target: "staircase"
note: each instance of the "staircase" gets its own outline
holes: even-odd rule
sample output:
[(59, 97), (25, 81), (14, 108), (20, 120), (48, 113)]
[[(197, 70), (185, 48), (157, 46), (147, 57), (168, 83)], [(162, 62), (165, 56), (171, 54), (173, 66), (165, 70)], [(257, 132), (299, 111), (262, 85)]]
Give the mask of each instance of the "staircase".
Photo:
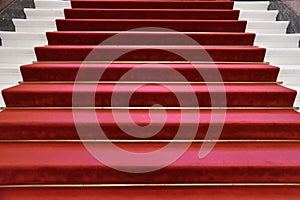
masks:
[[(6, 63), (13, 65), (29, 63), (20, 67), (23, 82), (2, 91), (6, 107), (0, 114), (0, 196), (4, 199), (158, 199), (241, 199), (299, 199), (300, 165), (299, 153), (300, 115), (294, 108), (297, 91), (280, 85), (279, 80), (289, 80), (288, 85), (298, 85), (289, 78), (299, 72), (296, 68), (298, 49), (295, 45), (299, 39), (298, 35), (285, 35), (288, 22), (275, 22), (277, 11), (266, 11), (268, 3), (264, 2), (254, 3), (226, 1), (150, 1), (74, 0), (70, 1), (35, 1), (37, 10), (25, 9), (28, 20), (14, 20), (17, 33), (2, 33)], [(15, 38), (24, 37), (17, 45)], [(16, 50), (13, 45), (23, 46)], [(20, 57), (15, 61), (18, 52)]]

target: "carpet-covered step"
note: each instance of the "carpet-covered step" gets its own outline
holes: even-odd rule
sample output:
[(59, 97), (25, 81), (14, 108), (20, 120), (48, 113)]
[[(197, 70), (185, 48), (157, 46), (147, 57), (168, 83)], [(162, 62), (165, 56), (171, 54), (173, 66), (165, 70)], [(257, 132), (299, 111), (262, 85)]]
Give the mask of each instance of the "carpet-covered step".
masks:
[[(193, 139), (202, 140), (206, 137), (211, 139), (212, 132), (208, 133), (208, 127), (215, 131), (214, 134), (220, 134), (219, 140), (299, 140), (300, 136), (300, 114), (291, 109), (286, 110), (276, 109), (253, 109), (203, 110), (192, 109), (188, 110), (181, 110), (177, 109), (165, 110), (134, 109), (132, 110), (122, 109), (110, 110), (106, 109), (102, 110), (84, 109), (75, 110), (67, 109), (45, 109), (6, 109), (0, 113), (0, 126), (1, 130), (0, 135), (0, 140), (77, 140), (81, 138), (87, 140), (103, 140), (107, 138), (114, 140), (132, 140), (136, 139), (167, 140), (173, 140), (176, 135), (176, 140), (189, 140)], [(85, 130), (79, 137), (77, 130)], [(142, 126), (151, 124), (151, 127), (140, 128)], [(100, 126), (105, 136), (98, 131)], [(178, 131), (181, 126), (181, 133)], [(76, 126), (81, 128), (76, 130)]]
[(46, 9), (60, 9), (67, 8), (71, 7), (71, 5), (70, 1), (62, 1), (46, 0), (34, 0), (35, 6), (35, 7), (39, 9), (39, 8)]
[(232, 1), (209, 1), (211, 0), (205, 1), (117, 1), (119, 0), (106, 1), (98, 0), (100, 1), (92, 0), (94, 1), (78, 0), (72, 0), (71, 2), (72, 8), (125, 8), (156, 9), (232, 9), (233, 7), (234, 2)]
[(48, 45), (98, 45), (103, 42), (109, 40), (107, 39), (116, 37), (119, 45), (187, 45), (199, 43), (201, 45), (252, 45), (256, 34), (250, 33), (243, 33), (201, 32), (195, 33), (197, 32), (150, 32), (152, 31), (144, 32), (130, 32), (108, 31), (82, 31), (78, 32), (68, 31), (61, 31), (57, 32), (47, 32)]
[(101, 187), (85, 186), (77, 187), (76, 185), (67, 187), (62, 186), (60, 187), (44, 187), (42, 186), (38, 187), (2, 188), (0, 189), (1, 197), (6, 200), (24, 200), (28, 199), (33, 200), (40, 200), (41, 196), (45, 200), (59, 200), (63, 199), (70, 200), (99, 200), (99, 196), (104, 199), (117, 200), (137, 199), (150, 200), (156, 199), (159, 200), (170, 199), (174, 200), (191, 199), (229, 200), (239, 200), (242, 196), (244, 200), (286, 200), (288, 194), (289, 200), (298, 200), (300, 194), (299, 186), (290, 186), (286, 185), (276, 186), (264, 186), (266, 185), (254, 186), (247, 185), (241, 186), (230, 186), (226, 185), (222, 186), (187, 186), (178, 187), (167, 186), (141, 187), (137, 186), (127, 187)]
[(145, 28), (139, 31), (147, 31), (146, 27), (151, 27), (164, 28), (173, 30), (178, 31), (203, 32), (244, 32), (246, 27), (247, 21), (231, 20), (179, 20), (155, 19), (151, 20), (139, 19), (57, 19), (56, 22), (58, 31), (122, 31), (139, 28)]
[[(0, 170), (2, 174), (0, 182), (2, 184), (102, 184), (151, 183), (300, 183), (300, 157), (299, 159), (300, 148), (298, 143), (217, 143), (209, 154), (200, 160), (199, 153), (202, 143), (193, 143), (186, 152), (185, 150), (191, 143), (172, 143), (167, 152), (161, 152), (161, 157), (147, 157), (144, 152), (151, 152), (159, 150), (167, 144), (165, 143), (116, 143), (119, 148), (129, 151), (127, 156), (142, 154), (141, 156), (127, 158), (125, 156), (116, 160), (115, 157), (121, 154), (113, 150), (110, 143), (91, 143), (83, 145), (82, 143), (0, 143)], [(85, 145), (88, 145), (93, 154), (100, 155), (117, 168), (129, 171), (135, 171), (148, 170), (152, 168), (158, 168), (158, 171), (143, 173), (128, 173), (116, 170), (104, 165), (90, 154)], [(170, 159), (171, 157), (171, 164), (160, 170), (162, 159), (167, 159), (164, 163)], [(112, 160), (108, 161), (108, 153)], [(132, 158), (132, 162), (127, 161)]]
[(267, 11), (268, 7), (270, 3), (269, 1), (235, 1), (234, 3), (234, 7), (232, 8), (239, 10), (262, 10)]
[(258, 34), (285, 34), (289, 23), (288, 21), (276, 21), (272, 22), (268, 21), (248, 21), (247, 24), (246, 32), (252, 32)]
[(265, 49), (251, 46), (177, 46), (160, 46), (156, 45), (150, 46), (125, 46), (112, 44), (114, 45), (84, 46), (61, 46), (57, 45), (40, 47), (36, 47), (35, 50), (38, 61), (118, 61), (184, 61), (189, 60), (187, 61), (230, 62), (263, 62), (265, 55)]
[(13, 22), (15, 26), (16, 30), (16, 32), (30, 32), (28, 33), (37, 32), (56, 31), (56, 24), (54, 20), (44, 19), (13, 19)]
[(276, 84), (191, 84), (184, 83), (176, 84), (173, 83), (165, 84), (114, 83), (79, 83), (74, 85), (73, 83), (24, 83), (17, 86), (3, 90), (2, 92), (5, 102), (8, 107), (67, 107), (76, 106), (83, 107), (124, 107), (131, 106), (135, 107), (152, 106), (158, 104), (168, 107), (176, 106), (193, 107), (207, 107), (211, 106), (216, 107), (222, 107), (226, 106), (231, 107), (292, 107), (296, 96), (296, 91), (284, 87)]
[(30, 47), (47, 44), (47, 39), (45, 33), (40, 33), (22, 32), (0, 32), (0, 36), (2, 40), (2, 46), (9, 47)]
[(222, 10), (200, 9), (80, 9), (64, 9), (66, 19), (190, 19), (213, 20), (219, 20), (217, 19), (226, 20), (237, 20), (239, 16), (239, 10)]
[[(280, 68), (264, 64), (185, 64), (174, 64), (170, 63), (162, 64), (120, 64), (122, 63), (102, 64), (74, 63), (35, 63), (33, 64), (25, 65), (21, 67), (22, 74), (24, 81), (32, 82), (33, 81), (75, 81), (78, 73), (80, 69), (81, 77), (77, 77), (82, 81), (116, 81), (120, 80), (127, 81), (180, 81), (203, 82), (218, 82), (222, 81), (227, 82), (275, 82)], [(131, 75), (126, 77), (125, 74), (130, 72), (131, 70), (135, 72)], [(104, 71), (100, 79), (99, 71)], [(172, 71), (176, 69), (176, 73)], [(219, 73), (219, 77), (215, 76)], [(177, 74), (179, 71), (180, 75)]]
[(25, 8), (24, 10), (26, 17), (26, 19), (48, 19), (65, 18), (63, 9), (58, 9), (60, 8), (54, 9), (47, 9), (43, 8), (35, 9), (29, 9)]
[(242, 20), (259, 21), (276, 21), (276, 16), (278, 15), (278, 11), (276, 10), (267, 10), (269, 11), (261, 10), (240, 10), (240, 12), (239, 19)]

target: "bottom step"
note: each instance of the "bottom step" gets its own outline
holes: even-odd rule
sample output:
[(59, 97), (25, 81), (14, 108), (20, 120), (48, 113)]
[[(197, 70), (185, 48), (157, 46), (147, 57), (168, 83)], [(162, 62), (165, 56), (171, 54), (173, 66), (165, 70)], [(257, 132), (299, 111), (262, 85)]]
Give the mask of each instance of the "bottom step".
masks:
[(125, 200), (129, 199), (136, 200), (154, 200), (152, 199), (161, 200), (169, 199), (176, 200), (188, 199), (192, 200), (199, 199), (222, 200), (238, 200), (242, 197), (243, 200), (298, 200), (300, 195), (300, 186), (217, 186), (215, 187), (92, 187), (48, 188), (1, 188), (0, 191), (1, 198), (8, 200), (40, 200), (41, 198), (44, 200), (87, 200), (85, 199), (94, 200), (102, 199), (119, 200)]

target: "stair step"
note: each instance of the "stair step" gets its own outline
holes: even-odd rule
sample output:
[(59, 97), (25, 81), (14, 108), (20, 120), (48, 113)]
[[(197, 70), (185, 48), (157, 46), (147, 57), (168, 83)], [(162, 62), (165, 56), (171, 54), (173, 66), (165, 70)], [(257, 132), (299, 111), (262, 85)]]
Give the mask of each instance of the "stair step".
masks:
[[(298, 168), (300, 164), (299, 154), (300, 150), (298, 143), (219, 143), (215, 145), (213, 149), (205, 158), (199, 159), (199, 151), (202, 144), (192, 144), (185, 153), (183, 148), (190, 144), (180, 143), (173, 143), (172, 147), (168, 147), (168, 152), (164, 161), (172, 159), (176, 161), (164, 168), (154, 172), (143, 173), (137, 174), (127, 173), (110, 168), (106, 166), (96, 159), (91, 154), (85, 147), (89, 144), (73, 143), (2, 143), (0, 146), (0, 170), (5, 171), (0, 178), (0, 184), (77, 184), (126, 183), (124, 184), (137, 183), (141, 184), (146, 183), (246, 183), (291, 183), (300, 181), (300, 176)], [(121, 148), (126, 148), (127, 156), (120, 157), (120, 152), (115, 151), (110, 147), (111, 143), (93, 143), (89, 145), (94, 155), (103, 156), (110, 154), (110, 158), (105, 160), (115, 167), (133, 171), (147, 170), (151, 167), (161, 168), (161, 157), (159, 156), (152, 159), (147, 153), (148, 160), (140, 152), (152, 152), (160, 149), (166, 144), (162, 143), (122, 143), (116, 144)], [(131, 158), (136, 162), (128, 162), (128, 157), (133, 154), (128, 152), (134, 152), (134, 155), (141, 155)], [(114, 162), (116, 156), (121, 158)], [(182, 154), (178, 160), (177, 158)], [(146, 164), (148, 168), (145, 169)]]
[(64, 15), (64, 10), (62, 9), (29, 9), (25, 8), (24, 10), (27, 19), (52, 19), (61, 18), (65, 18)]
[(267, 10), (269, 11), (261, 10), (241, 10), (240, 12), (239, 19), (242, 20), (259, 21), (276, 21), (276, 18), (278, 14), (278, 11), (276, 10)]
[(45, 8), (49, 9), (66, 8), (71, 7), (71, 2), (69, 1), (61, 1), (45, 0), (34, 0), (35, 4), (35, 7), (38, 8)]
[(86, 9), (75, 8), (71, 9), (65, 9), (65, 13), (66, 19), (181, 19), (216, 20), (237, 20), (239, 16), (239, 10), (230, 10), (226, 9), (222, 10), (200, 9), (162, 9), (164, 10), (158, 9)]
[[(71, 32), (73, 31), (60, 31), (58, 32), (48, 32), (47, 35), (49, 45), (97, 45), (104, 41), (114, 37), (120, 37), (119, 41), (119, 45), (182, 45), (186, 44), (186, 45), (198, 42), (201, 45), (252, 45), (256, 34), (248, 33), (238, 33), (204, 32), (198, 32), (200, 33), (192, 32), (150, 32), (134, 32), (106, 31), (99, 32), (93, 31)], [(194, 41), (190, 42), (192, 38)]]
[(152, 46), (125, 46), (119, 45), (115, 46), (105, 45), (100, 45), (98, 46), (54, 46), (36, 47), (35, 50), (38, 61), (112, 61), (116, 60), (123, 61), (198, 61), (202, 61), (239, 62), (262, 62), (265, 55), (265, 49), (251, 46), (177, 46), (160, 46), (156, 45)]
[(234, 7), (232, 8), (239, 10), (265, 10), (265, 11), (267, 10), (270, 3), (269, 1), (234, 1)]
[(119, 0), (111, 1), (104, 1), (98, 0), (100, 1), (92, 0), (94, 1), (78, 0), (72, 0), (71, 3), (73, 8), (132, 8), (137, 9), (135, 8), (148, 9), (232, 9), (233, 5), (233, 1), (209, 1), (211, 0), (205, 1), (171, 1), (173, 2), (167, 1), (117, 1)]
[(263, 33), (266, 34), (266, 33), (273, 34), (282, 34), (286, 33), (286, 30), (289, 23), (288, 21), (276, 21), (272, 22), (268, 21), (248, 21), (247, 23), (246, 32), (253, 32), (259, 34)]
[[(0, 59), (2, 63), (10, 64), (14, 64), (18, 65), (23, 64), (30, 63), (36, 59), (34, 52), (34, 50), (30, 48), (23, 48), (5, 47), (0, 47)], [(15, 58), (17, 57), (18, 59)]]
[[(160, 28), (162, 27), (168, 29), (179, 31), (207, 32), (244, 32), (246, 25), (247, 21), (229, 20), (173, 20), (162, 20), (154, 19), (156, 20), (132, 19), (70, 19), (56, 19), (57, 27), (58, 31), (123, 31), (143, 27), (156, 27)], [(147, 31), (147, 28), (141, 28), (140, 31)]]
[[(24, 81), (75, 81), (78, 73), (83, 74), (84, 78), (80, 78), (81, 81), (98, 81), (100, 77), (94, 77), (99, 74), (99, 70), (104, 72), (101, 77), (101, 81), (117, 81), (121, 79), (124, 81), (182, 81), (203, 82), (201, 81), (210, 82), (216, 81), (233, 82), (238, 82), (242, 81), (249, 82), (275, 82), (279, 71), (279, 68), (264, 64), (196, 64), (117, 64), (84, 64), (82, 63), (74, 64), (37, 63), (37, 64), (24, 65), (21, 68)], [(125, 74), (134, 70), (135, 75), (125, 76)], [(181, 74), (179, 75), (171, 71), (175, 70)], [(219, 78), (214, 74), (221, 74)]]
[(265, 61), (272, 63), (270, 64), (279, 65), (299, 65), (300, 63), (300, 49), (298, 48), (268, 48), (266, 54)]
[[(99, 110), (43, 109), (6, 109), (0, 113), (1, 127), (0, 140), (76, 140), (80, 139), (91, 140), (104, 140), (108, 138), (112, 140), (132, 140), (136, 139), (161, 140), (173, 140), (176, 134), (176, 140), (186, 140), (190, 139), (203, 140), (205, 137), (209, 139), (208, 127), (213, 128), (215, 135), (219, 129), (219, 140), (299, 140), (300, 136), (300, 116), (295, 110), (247, 109), (232, 109), (226, 110), (160, 110), (138, 109), (128, 110), (124, 109), (110, 110)], [(151, 123), (151, 127), (137, 128), (137, 124), (143, 125)], [(102, 135), (99, 131), (99, 125), (105, 134), (106, 136)], [(184, 130), (184, 134), (180, 134), (178, 127)], [(84, 134), (79, 135), (78, 130), (84, 130)], [(76, 127), (83, 127), (80, 129), (76, 129)], [(161, 117), (165, 119), (157, 119)]]
[(16, 30), (16, 32), (31, 32), (29, 33), (36, 32), (56, 31), (56, 25), (54, 20), (44, 19), (13, 19), (13, 22), (15, 26)]
[[(169, 187), (165, 186), (159, 187), (87, 187), (53, 187), (21, 188), (1, 188), (0, 190), (2, 198), (8, 200), (24, 200), (24, 197), (33, 200), (39, 200), (42, 196), (44, 200), (58, 200), (62, 199), (71, 200), (83, 200), (87, 199), (92, 200), (98, 200), (100, 196), (104, 199), (117, 200), (138, 199), (149, 200), (155, 199), (159, 200), (170, 199), (174, 200), (191, 199), (200, 199), (223, 200), (238, 200), (242, 195), (244, 200), (254, 200), (252, 199), (261, 200), (286, 200), (287, 193), (289, 200), (298, 200), (299, 196), (300, 196), (299, 187), (295, 186), (265, 186), (218, 186), (212, 187), (208, 186), (198, 187)], [(73, 198), (75, 194), (77, 198)]]
[(41, 33), (37, 32), (36, 33), (26, 32), (0, 32), (0, 36), (2, 39), (2, 46), (9, 47), (30, 47), (47, 44), (47, 40), (46, 35), (45, 33)]
[(255, 45), (263, 47), (274, 48), (298, 48), (299, 46), (300, 34), (257, 34), (255, 39), (254, 44)]
[[(146, 106), (152, 106), (156, 104), (160, 104), (167, 107), (177, 106), (198, 107), (206, 107), (210, 106), (219, 107), (246, 107), (250, 106), (259, 107), (292, 107), (296, 96), (296, 91), (274, 84), (212, 84), (208, 85), (204, 84), (142, 84), (134, 83), (136, 84), (121, 83), (115, 84), (111, 83), (101, 84), (84, 84), (60, 83), (55, 84), (45, 83), (34, 84), (26, 83), (2, 91), (3, 96), (8, 107), (22, 107), (26, 106), (45, 107), (49, 106), (56, 107), (70, 107), (74, 105), (81, 107), (88, 107), (92, 106), (101, 107), (123, 107), (131, 106), (135, 107)], [(215, 97), (211, 102), (210, 98), (214, 93)], [(182, 98), (180, 104), (178, 98)], [(88, 101), (88, 98), (92, 99), (92, 102)], [(93, 95), (96, 95), (95, 99)]]

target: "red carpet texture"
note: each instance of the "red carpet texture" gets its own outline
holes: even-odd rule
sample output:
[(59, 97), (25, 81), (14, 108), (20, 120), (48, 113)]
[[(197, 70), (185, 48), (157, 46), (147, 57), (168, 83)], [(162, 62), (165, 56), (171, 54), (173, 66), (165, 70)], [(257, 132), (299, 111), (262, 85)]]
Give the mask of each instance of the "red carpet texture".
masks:
[[(239, 20), (239, 10), (233, 10), (234, 1), (228, 0), (71, 0), (72, 7), (64, 10), (66, 19), (56, 19), (57, 31), (47, 33), (48, 45), (35, 48), (37, 62), (21, 66), (23, 82), (2, 92), (7, 108), (0, 112), (0, 199), (10, 200), (29, 199), (75, 199), (79, 200), (88, 199), (159, 199), (263, 200), (292, 200), (300, 198), (300, 114), (293, 109), (296, 92), (277, 83), (279, 68), (264, 62), (266, 49), (253, 46), (256, 34), (244, 32), (248, 21)], [(110, 144), (129, 153), (129, 157), (115, 153)], [(112, 166), (95, 156), (101, 154), (114, 161)], [(161, 152), (153, 157), (144, 157), (137, 160), (131, 159), (137, 155), (148, 155), (153, 152)], [(159, 163), (175, 156), (179, 155), (166, 166)], [(139, 173), (153, 168), (159, 169), (146, 173)], [(208, 153), (206, 157), (199, 159), (203, 152)], [(156, 105), (166, 106), (166, 110)]]

